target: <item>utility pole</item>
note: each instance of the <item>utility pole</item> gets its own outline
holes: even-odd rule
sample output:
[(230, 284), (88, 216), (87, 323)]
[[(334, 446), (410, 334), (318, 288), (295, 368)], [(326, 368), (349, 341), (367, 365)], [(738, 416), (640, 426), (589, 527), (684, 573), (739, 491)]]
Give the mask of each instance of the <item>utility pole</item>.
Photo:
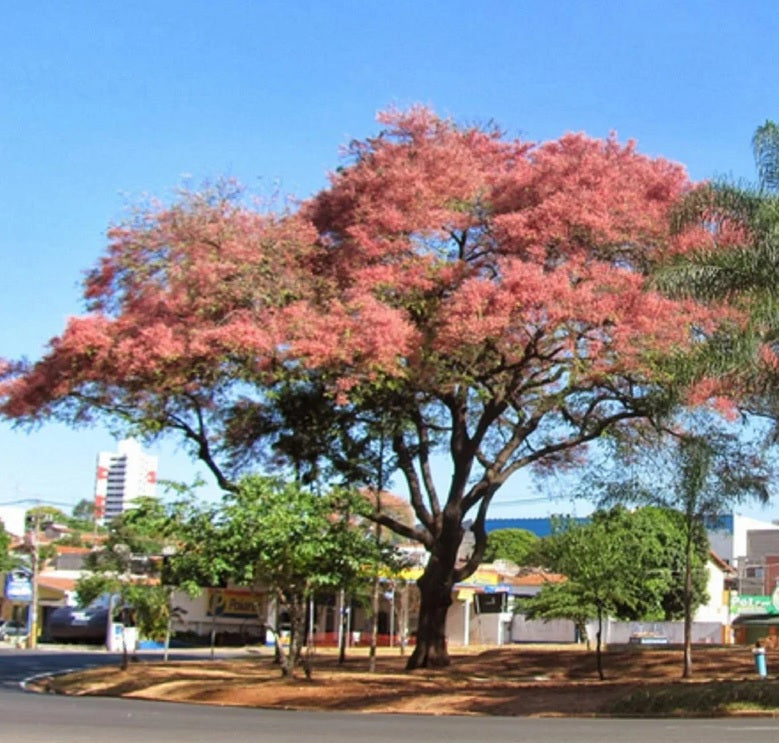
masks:
[(35, 649), (37, 645), (38, 613), (38, 583), (39, 565), (38, 536), (40, 515), (36, 512), (33, 518), (32, 529), (30, 533), (31, 563), (32, 572), (31, 581), (31, 585), (32, 593), (28, 624), (29, 629), (27, 641), (27, 645), (28, 649)]
[[(32, 528), (25, 532), (25, 541), (31, 552), (31, 603), (28, 612), (28, 625), (29, 629), (26, 646), (30, 649), (37, 647), (38, 614), (38, 604), (39, 592), (38, 579), (40, 570), (39, 547), (40, 513), (35, 510), (32, 517)], [(70, 504), (51, 501), (45, 501), (38, 496), (27, 498), (21, 498), (11, 501), (2, 502), (0, 505), (17, 505), (31, 503), (37, 508), (43, 505), (60, 506), (66, 506)]]

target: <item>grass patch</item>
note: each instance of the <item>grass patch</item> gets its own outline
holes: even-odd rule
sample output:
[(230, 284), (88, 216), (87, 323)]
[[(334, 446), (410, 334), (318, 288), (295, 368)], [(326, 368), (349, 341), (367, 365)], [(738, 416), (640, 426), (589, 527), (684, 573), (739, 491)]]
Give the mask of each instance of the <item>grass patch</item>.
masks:
[(720, 681), (700, 683), (679, 683), (654, 687), (650, 686), (633, 692), (613, 703), (607, 711), (612, 714), (623, 716), (715, 716), (754, 711), (758, 712), (775, 711), (779, 714), (779, 683), (765, 680), (745, 681)]

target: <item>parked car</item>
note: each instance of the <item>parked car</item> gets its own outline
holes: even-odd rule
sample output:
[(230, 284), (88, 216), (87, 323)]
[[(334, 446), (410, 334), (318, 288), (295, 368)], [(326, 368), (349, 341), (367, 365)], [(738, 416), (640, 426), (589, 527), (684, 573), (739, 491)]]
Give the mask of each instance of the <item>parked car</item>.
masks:
[(95, 606), (84, 609), (68, 607), (61, 607), (54, 610), (49, 616), (46, 628), (46, 636), (53, 641), (78, 641), (90, 643), (103, 643), (106, 639), (108, 620), (108, 608)]
[(12, 638), (26, 637), (28, 633), (26, 624), (13, 620), (6, 620), (4, 621), (0, 621), (0, 640), (4, 640)]

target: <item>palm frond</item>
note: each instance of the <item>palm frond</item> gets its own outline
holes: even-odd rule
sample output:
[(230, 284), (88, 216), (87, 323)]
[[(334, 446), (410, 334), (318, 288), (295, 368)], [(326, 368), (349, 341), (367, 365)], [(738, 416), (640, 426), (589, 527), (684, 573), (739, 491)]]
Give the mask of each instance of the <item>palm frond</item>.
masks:
[(779, 191), (779, 126), (771, 120), (768, 120), (756, 130), (752, 140), (752, 146), (761, 186), (767, 191)]

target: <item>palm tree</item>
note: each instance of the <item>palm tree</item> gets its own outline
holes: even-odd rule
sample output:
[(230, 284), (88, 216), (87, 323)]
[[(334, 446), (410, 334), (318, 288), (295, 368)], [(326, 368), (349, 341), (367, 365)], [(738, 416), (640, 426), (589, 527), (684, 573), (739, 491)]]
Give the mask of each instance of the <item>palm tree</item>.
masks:
[[(689, 229), (705, 230), (709, 234), (708, 248), (678, 258), (658, 268), (653, 280), (660, 289), (676, 297), (684, 296), (715, 304), (722, 303), (740, 309), (748, 321), (721, 327), (692, 360), (694, 374), (719, 377), (723, 391), (733, 382), (741, 412), (764, 417), (773, 422), (775, 442), (779, 428), (779, 125), (767, 120), (755, 133), (751, 142), (759, 181), (750, 186), (722, 180), (707, 183), (692, 191), (679, 205), (675, 213), (673, 228), (680, 234)], [(689, 431), (680, 436), (675, 432), (673, 447), (677, 472), (673, 485), (660, 493), (663, 504), (684, 514), (686, 534), (684, 678), (692, 674), (691, 643), (690, 567), (693, 536), (706, 517), (716, 515), (727, 503), (750, 497), (764, 503), (769, 499), (767, 485), (771, 475), (757, 466), (759, 455), (746, 456), (736, 445), (740, 438), (714, 429), (705, 430), (693, 421)], [(669, 436), (659, 436), (659, 441), (667, 445)]]
[(707, 300), (720, 299), (753, 301), (779, 291), (779, 126), (768, 120), (753, 135), (752, 146), (759, 178), (757, 185), (743, 185), (721, 180), (708, 183), (694, 190), (679, 205), (674, 216), (674, 228), (678, 232), (695, 227), (706, 229), (711, 237), (709, 248), (698, 252), (693, 258), (679, 259), (661, 268), (656, 277), (658, 285), (675, 295), (684, 294)]
[(748, 323), (719, 336), (707, 348), (704, 362), (716, 366), (716, 374), (738, 378), (739, 386), (749, 391), (746, 409), (775, 418), (779, 417), (779, 125), (767, 120), (754, 134), (752, 144), (758, 177), (756, 185), (745, 185), (722, 180), (705, 184), (691, 192), (679, 205), (674, 216), (674, 228), (679, 234), (689, 229), (706, 229), (710, 237), (708, 248), (660, 266), (654, 276), (655, 283), (662, 291), (675, 296), (686, 296), (709, 302), (725, 302), (742, 310), (749, 319)]
[(752, 140), (753, 151), (758, 171), (760, 185), (765, 191), (775, 192), (779, 191), (779, 125), (768, 119), (764, 124), (757, 129)]

